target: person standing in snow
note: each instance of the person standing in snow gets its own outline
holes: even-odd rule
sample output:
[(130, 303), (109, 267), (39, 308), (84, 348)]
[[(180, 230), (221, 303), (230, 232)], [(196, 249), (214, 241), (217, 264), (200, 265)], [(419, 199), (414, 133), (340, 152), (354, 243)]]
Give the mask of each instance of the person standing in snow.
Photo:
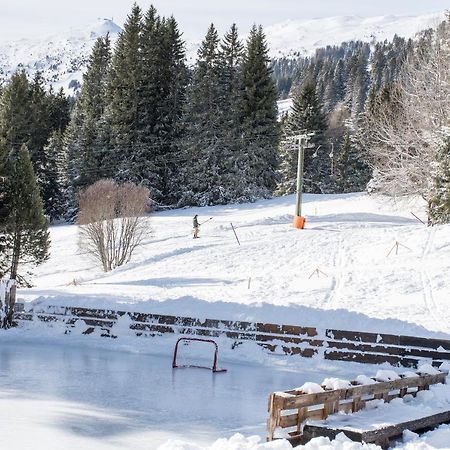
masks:
[(193, 219), (194, 237), (193, 237), (194, 239), (199, 238), (198, 233), (199, 235), (199, 225), (200, 227), (198, 220), (198, 215), (195, 215)]

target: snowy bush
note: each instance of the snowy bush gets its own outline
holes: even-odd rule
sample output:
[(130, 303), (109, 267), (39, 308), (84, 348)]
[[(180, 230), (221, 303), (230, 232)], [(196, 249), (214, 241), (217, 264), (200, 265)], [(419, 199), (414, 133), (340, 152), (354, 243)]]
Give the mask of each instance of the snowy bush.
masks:
[(100, 180), (79, 194), (79, 209), (78, 222), (80, 226), (79, 236), (82, 249), (92, 256), (102, 264), (103, 270), (107, 272), (128, 262), (136, 248), (150, 232), (149, 221), (146, 216), (149, 193), (147, 188), (129, 183), (119, 185), (111, 180)]

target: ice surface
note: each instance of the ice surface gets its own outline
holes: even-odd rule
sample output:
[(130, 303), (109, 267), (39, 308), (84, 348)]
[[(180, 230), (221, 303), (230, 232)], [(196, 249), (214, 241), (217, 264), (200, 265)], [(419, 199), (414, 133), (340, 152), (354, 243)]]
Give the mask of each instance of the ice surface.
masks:
[[(239, 432), (247, 436), (256, 434), (264, 439), (268, 395), (273, 391), (291, 388), (310, 379), (320, 380), (335, 370), (347, 370), (344, 363), (318, 369), (309, 361), (305, 361), (302, 371), (287, 370), (280, 365), (266, 366), (226, 362), (227, 373), (215, 374), (205, 369), (171, 369), (171, 354), (163, 356), (114, 351), (75, 344), (70, 339), (51, 345), (40, 337), (38, 344), (27, 341), (16, 343), (3, 333), (0, 337), (0, 428), (1, 442), (7, 442), (9, 450), (40, 449), (112, 449), (127, 448), (135, 450), (155, 449), (169, 439), (185, 440), (200, 445), (211, 445), (218, 437), (228, 438)], [(152, 347), (152, 340), (146, 340), (148, 346)]]

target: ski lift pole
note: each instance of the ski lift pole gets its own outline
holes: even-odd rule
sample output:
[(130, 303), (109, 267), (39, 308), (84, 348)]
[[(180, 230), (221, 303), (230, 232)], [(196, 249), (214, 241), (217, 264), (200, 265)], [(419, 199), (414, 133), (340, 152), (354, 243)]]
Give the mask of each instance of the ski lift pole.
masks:
[(306, 140), (304, 136), (299, 136), (298, 166), (297, 169), (297, 189), (296, 202), (295, 215), (293, 224), (295, 228), (300, 229), (304, 229), (305, 222), (305, 218), (301, 214), (302, 193), (303, 189), (303, 180), (304, 162), (305, 140)]

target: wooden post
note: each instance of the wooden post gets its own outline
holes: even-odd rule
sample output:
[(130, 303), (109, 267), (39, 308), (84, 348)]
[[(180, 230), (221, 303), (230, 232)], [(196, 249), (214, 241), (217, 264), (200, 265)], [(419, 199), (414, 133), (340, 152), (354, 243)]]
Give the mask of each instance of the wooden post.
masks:
[(236, 232), (235, 229), (235, 228), (231, 222), (230, 224), (234, 233), (236, 239), (240, 247), (241, 244), (238, 237)]
[(298, 435), (302, 434), (303, 430), (303, 424), (307, 417), (307, 413), (308, 409), (307, 407), (303, 407), (298, 409), (297, 422), (297, 433)]
[(277, 422), (276, 417), (277, 412), (275, 406), (275, 395), (276, 394), (272, 393), (269, 398), (269, 402), (268, 407), (269, 416), (267, 426), (268, 432), (267, 441), (273, 441), (274, 437), (274, 433), (277, 426)]
[(361, 409), (362, 409), (361, 397), (355, 397), (352, 402), (352, 413), (357, 412)]

